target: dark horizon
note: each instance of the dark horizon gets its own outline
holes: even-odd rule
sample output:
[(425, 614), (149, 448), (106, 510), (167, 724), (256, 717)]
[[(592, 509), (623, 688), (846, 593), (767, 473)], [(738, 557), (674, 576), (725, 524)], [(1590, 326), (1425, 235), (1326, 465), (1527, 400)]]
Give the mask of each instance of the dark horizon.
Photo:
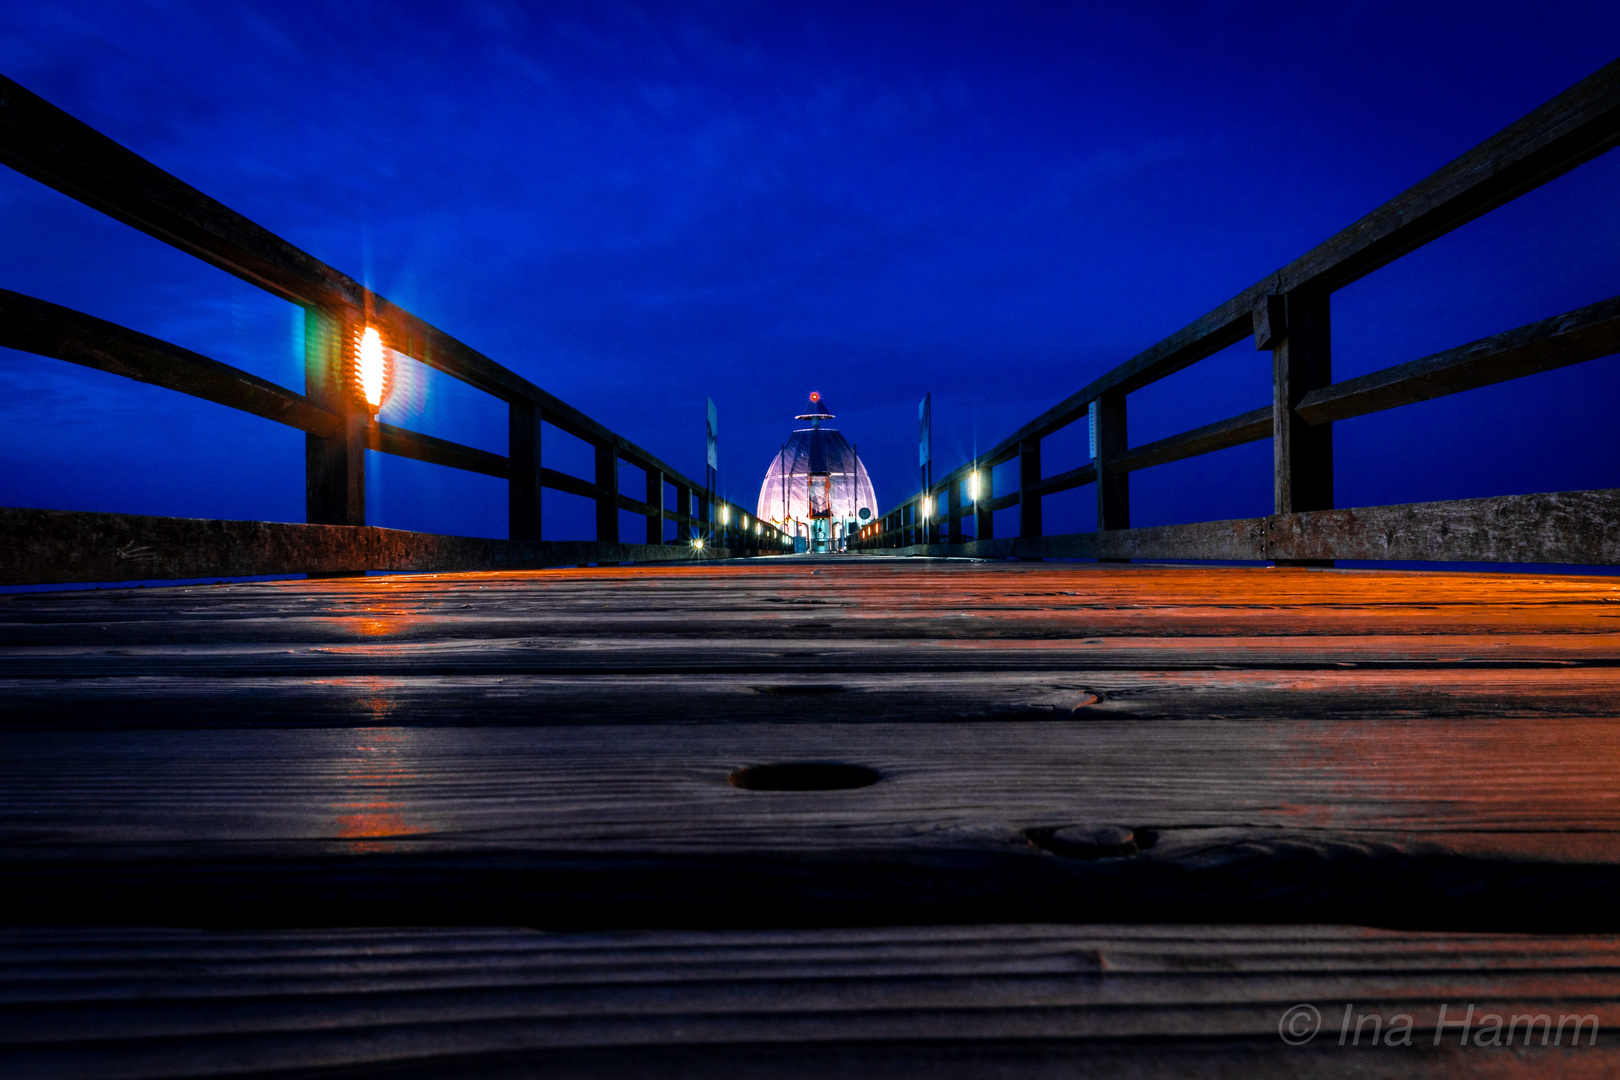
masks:
[[(1620, 11), (1601, 5), (1400, 8), (1401, 35), (1386, 33), (1394, 6), (1109, 12), (1063, 5), (993, 15), (979, 7), (577, 5), (537, 13), (498, 3), (430, 16), (387, 6), (68, 5), (0, 13), (0, 71), (124, 145), (477, 348), (694, 476), (702, 476), (704, 397), (720, 406), (722, 494), (747, 507), (810, 389), (824, 392), (871, 472), (882, 510), (916, 494), (915, 402), (932, 392), (936, 476), (1251, 284), (1614, 58)], [(302, 434), (201, 401), (40, 357), (1, 350), (0, 446), (7, 462), (0, 505), (297, 521), (303, 518)], [(1334, 376), (1342, 380), (1620, 294), (1620, 159), (1609, 153), (1334, 295)], [(1620, 486), (1620, 451), (1611, 435), (1620, 364), (1615, 357), (1335, 425), (1339, 506)], [(104, 317), (302, 390), (301, 311), (9, 170), (0, 170), (4, 287)], [(505, 535), (503, 482), (373, 454), (368, 466), (369, 523), (444, 533)], [(1269, 441), (1133, 474), (1133, 525), (1269, 514)], [(1270, 359), (1247, 341), (1131, 397), (1131, 443), (1142, 443), (1268, 403)], [(437, 375), (401, 389), (384, 418), (504, 453), (504, 407)], [(1047, 499), (1047, 532), (1093, 528), (1090, 487)], [(548, 493), (548, 537), (589, 537), (590, 513)], [(1049, 474), (1084, 461), (1083, 423), (1049, 441)], [(551, 444), (548, 465), (583, 474), (584, 449)]]

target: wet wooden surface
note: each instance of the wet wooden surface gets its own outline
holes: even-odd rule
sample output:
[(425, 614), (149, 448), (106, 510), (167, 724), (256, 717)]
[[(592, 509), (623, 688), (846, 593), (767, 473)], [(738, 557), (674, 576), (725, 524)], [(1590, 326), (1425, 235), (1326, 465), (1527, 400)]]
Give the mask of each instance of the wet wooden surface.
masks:
[[(493, 1075), (833, 1075), (1105, 1075), (1298, 1075), (1608, 1075), (1608, 1030), (1581, 1051), (1434, 1047), (1434, 1009), (1496, 1002), (1619, 1018), (1614, 968), (1620, 922), (1620, 578), (794, 558), (712, 566), (536, 571), (0, 596), (0, 867), (14, 930), (0, 942), (0, 1051), (26, 1075), (197, 1075), (354, 1067)], [(1276, 1036), (1289, 1005), (1409, 1001), (1424, 1045), (1353, 1058), (1332, 1039), (1293, 1049)], [(796, 762), (861, 764), (879, 779), (853, 790), (759, 791), (727, 782), (740, 767)], [(1129, 838), (1119, 851), (1065, 841), (1098, 833)]]
[[(1604, 1029), (1620, 1021), (1620, 943), (1613, 939), (1405, 934), (1340, 928), (1175, 927), (1022, 925), (827, 931), (549, 933), (512, 929), (235, 932), (34, 930), (0, 934), (0, 1042), (19, 1074), (90, 1078), (213, 1072), (266, 1064), (316, 1075), (456, 1076), (1095, 1077), (1610, 1076), (1620, 1061)], [(1452, 1027), (1438, 1046), (1432, 1036), (1442, 1005), (1451, 1020), (1475, 1005), (1466, 1046)], [(1297, 1042), (1320, 1020), (1316, 1036), (1294, 1047), (1281, 1042), (1278, 1023), (1291, 1010), (1315, 1009), (1290, 1032)]]

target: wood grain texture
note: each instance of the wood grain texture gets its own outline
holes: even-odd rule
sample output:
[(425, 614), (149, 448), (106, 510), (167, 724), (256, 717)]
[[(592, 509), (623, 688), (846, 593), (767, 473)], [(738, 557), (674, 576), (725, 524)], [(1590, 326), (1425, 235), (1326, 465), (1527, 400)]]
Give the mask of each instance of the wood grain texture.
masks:
[[(7, 596), (1, 603), (0, 859), (32, 921), (441, 922), (525, 921), (554, 926), (804, 924), (1116, 918), (1359, 921), (1393, 926), (1609, 929), (1616, 867), (1614, 785), (1620, 592), (1610, 578), (1032, 565), (830, 557), (663, 569), (647, 567)], [(737, 790), (726, 778), (741, 765), (831, 760), (877, 769), (879, 784), (849, 792), (762, 793)], [(1141, 830), (1138, 856), (1077, 860), (1042, 846), (1052, 830), (1093, 823)]]
[[(362, 930), (225, 933), (186, 931), (14, 931), (0, 936), (0, 1047), (12, 1076), (83, 1080), (182, 1075), (303, 1075), (513, 1076), (1061, 1076), (1605, 1076), (1617, 1065), (1612, 1025), (1620, 1021), (1620, 952), (1613, 938), (1405, 934), (1335, 927), (1063, 926), (1028, 924), (826, 931), (543, 933), (518, 929)], [(1466, 1002), (1505, 1025), (1539, 1014), (1566, 1025), (1556, 1044), (1523, 1046), (1526, 1021), (1519, 1021), (1514, 1045), (1458, 1045), (1457, 1028), (1437, 1029), (1442, 1005), (1452, 1020)], [(1346, 1005), (1355, 1017), (1408, 1018), (1411, 1044), (1371, 1047), (1338, 1040)], [(1276, 1033), (1285, 1012), (1304, 1003), (1319, 1010), (1323, 1031), (1304, 1047), (1285, 1046)], [(1599, 1020), (1595, 1043), (1590, 1019), (1572, 1048), (1575, 1016)]]
[[(21, 594), (0, 597), (0, 872), (14, 929), (0, 934), (0, 1059), (18, 1076), (324, 1075), (964, 1076), (1609, 1075), (1616, 945), (1612, 934), (1620, 879), (1620, 584), (1610, 577), (1362, 572), (809, 557), (734, 562)], [(1434, 1046), (1438, 1007), (1475, 1011), (1600, 1018), (1597, 1046)], [(851, 790), (749, 791), (728, 782), (740, 766), (831, 760), (876, 771), (877, 783)], [(1347, 1001), (1361, 1014), (1413, 1016), (1414, 1047), (1338, 1047), (1333, 1025)], [(1329, 1035), (1301, 1049), (1276, 1038), (1284, 1011), (1303, 1002), (1321, 1009)], [(1130, 838), (1101, 855), (1059, 840), (1088, 829)], [(1306, 925), (1379, 925), (1409, 934)]]

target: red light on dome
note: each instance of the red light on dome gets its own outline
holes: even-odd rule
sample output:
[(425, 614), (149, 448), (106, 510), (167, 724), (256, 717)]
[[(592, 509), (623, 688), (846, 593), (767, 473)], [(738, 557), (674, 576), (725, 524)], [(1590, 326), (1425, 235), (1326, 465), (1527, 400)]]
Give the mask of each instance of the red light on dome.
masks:
[(811, 402), (818, 403), (821, 399), (819, 392), (811, 392), (809, 398)]

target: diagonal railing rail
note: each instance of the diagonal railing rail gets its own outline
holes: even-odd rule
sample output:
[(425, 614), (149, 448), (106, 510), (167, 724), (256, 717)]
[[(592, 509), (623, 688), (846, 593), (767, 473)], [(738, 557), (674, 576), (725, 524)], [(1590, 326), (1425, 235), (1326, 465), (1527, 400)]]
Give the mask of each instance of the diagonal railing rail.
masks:
[[(1613, 148), (1620, 140), (1620, 60), (1601, 69), (1224, 304), (1088, 384), (863, 530), (853, 545), (860, 550), (1034, 558), (1255, 560), (1322, 565), (1338, 559), (1620, 564), (1620, 490), (1536, 494), (1343, 510), (1334, 508), (1332, 422), (1620, 353), (1620, 296), (1443, 352), (1335, 384), (1331, 378), (1331, 293)], [(1129, 473), (1266, 438), (1274, 440), (1274, 513), (1271, 517), (1136, 529), (1130, 528)], [(1145, 445), (1128, 445), (1127, 395), (1249, 338), (1273, 356), (1272, 404)], [(1042, 498), (1088, 484), (1096, 485), (1097, 532), (1043, 536)], [(1084, 418), (1091, 426), (1092, 459), (1054, 475), (1042, 475), (1042, 440)], [(993, 469), (1017, 460), (1018, 489), (997, 495), (992, 488)], [(996, 539), (993, 513), (1017, 506), (1018, 536)], [(967, 540), (962, 522), (974, 518), (974, 537)]]
[[(182, 181), (15, 83), (0, 75), (0, 162), (306, 310), (305, 392), (301, 394), (187, 349), (37, 298), (0, 289), (0, 345), (148, 382), (292, 426), (306, 433), (306, 524), (341, 530), (279, 525), (274, 543), (259, 522), (219, 523), (209, 530), (141, 516), (17, 511), (0, 512), (0, 584), (299, 572), (350, 573), (373, 569), (470, 569), (475, 565), (516, 566), (724, 557), (789, 550), (789, 543), (775, 528), (715, 495), (664, 461), (536, 385)], [(364, 454), (368, 449), (507, 480), (509, 541), (479, 541), (363, 528), (366, 521)], [(509, 452), (505, 456), (380, 422), (358, 389), (356, 347), (364, 329), (376, 329), (384, 345), (507, 403)], [(560, 490), (595, 501), (596, 546), (543, 540), (541, 490)], [(594, 477), (584, 479), (542, 465), (543, 423), (576, 437), (594, 447)], [(646, 517), (645, 543), (621, 543), (619, 511)], [(628, 494), (618, 488), (621, 460), (645, 472), (645, 491)], [(137, 566), (116, 555), (121, 549), (144, 552)], [(665, 543), (666, 522), (675, 524), (675, 544)]]

